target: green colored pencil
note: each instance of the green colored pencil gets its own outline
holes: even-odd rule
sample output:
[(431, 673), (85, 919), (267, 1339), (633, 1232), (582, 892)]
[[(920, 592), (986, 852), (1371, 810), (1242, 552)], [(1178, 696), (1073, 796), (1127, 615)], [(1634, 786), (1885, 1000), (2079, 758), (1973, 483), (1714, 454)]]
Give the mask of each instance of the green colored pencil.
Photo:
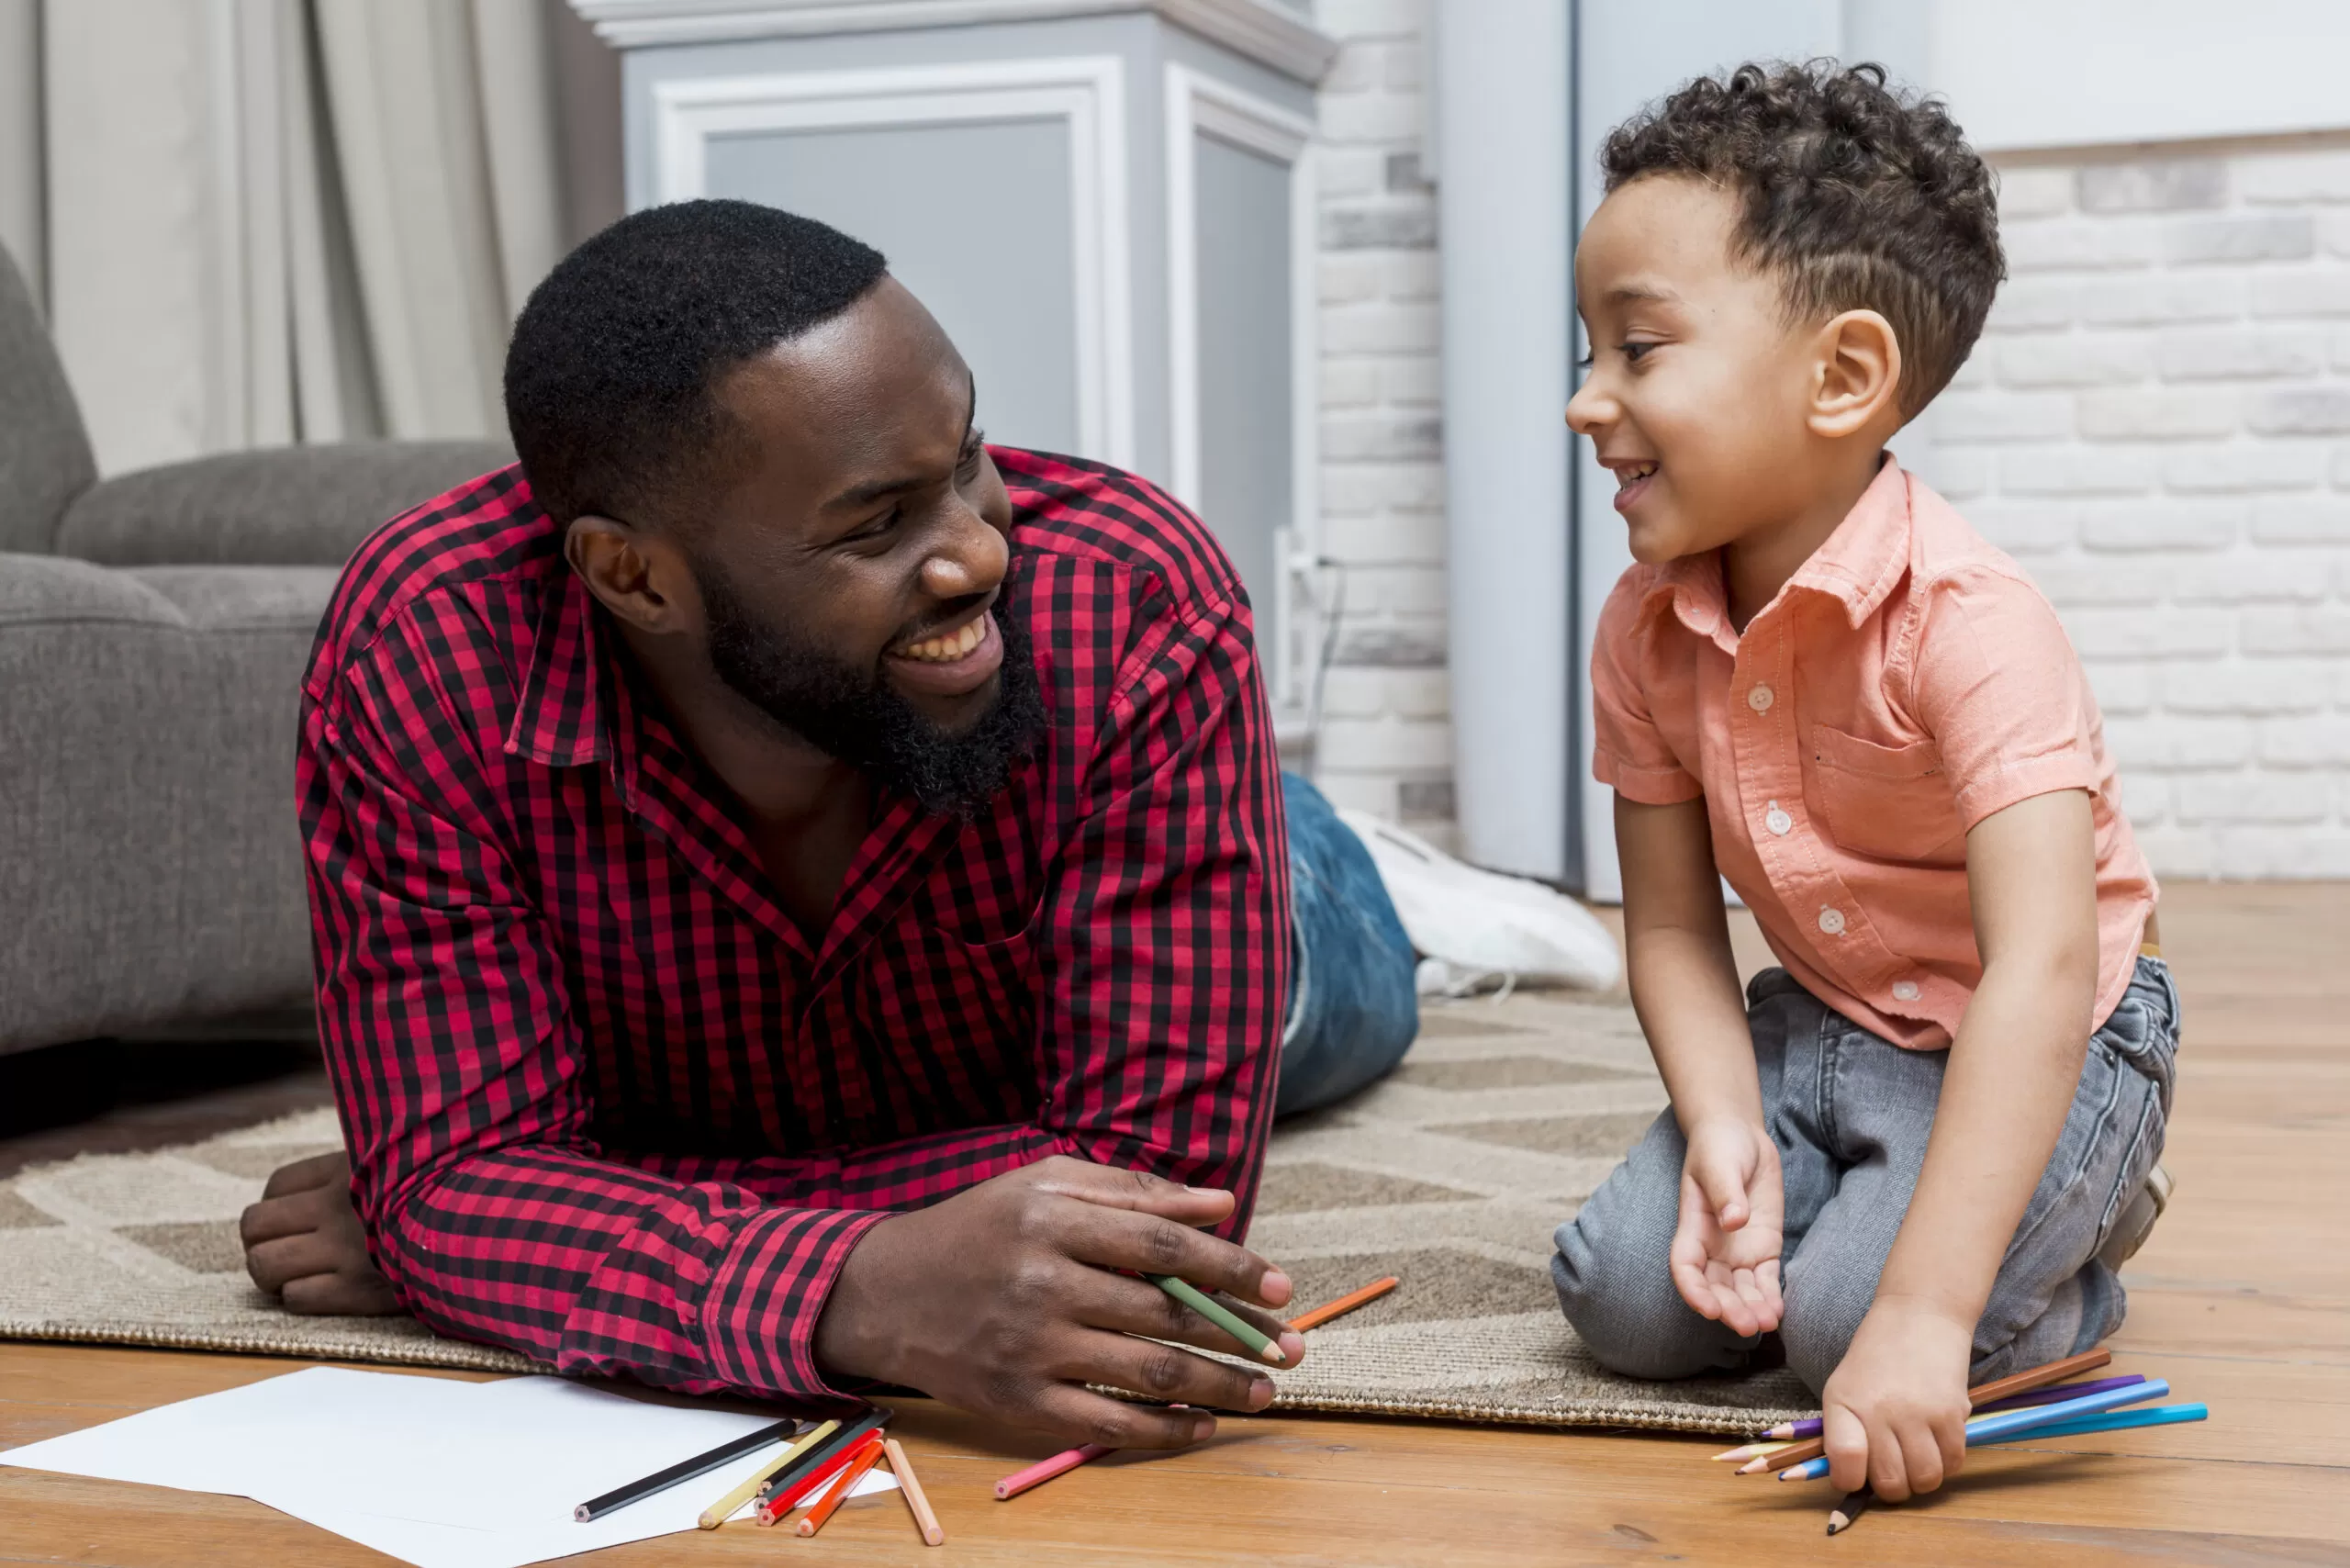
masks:
[(1171, 1275), (1144, 1274), (1147, 1280), (1218, 1327), (1264, 1360), (1278, 1364), (1285, 1363), (1286, 1357), (1277, 1342), (1181, 1279)]

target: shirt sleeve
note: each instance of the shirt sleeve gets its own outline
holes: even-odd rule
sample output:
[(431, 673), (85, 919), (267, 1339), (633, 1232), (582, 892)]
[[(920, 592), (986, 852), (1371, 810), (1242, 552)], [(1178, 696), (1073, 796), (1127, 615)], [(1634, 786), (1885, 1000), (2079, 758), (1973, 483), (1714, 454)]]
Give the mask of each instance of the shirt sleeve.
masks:
[(2071, 789), (2098, 790), (2100, 774), (2096, 747), (2097, 714), (2085, 675), (2053, 608), (2031, 584), (1999, 572), (1978, 569), (1934, 583), (1922, 615), (1913, 661), (1912, 694), (1917, 715), (1933, 739), (1961, 816), (1969, 830), (1988, 816), (2029, 797)]
[(629, 1373), (646, 1383), (695, 1393), (730, 1389), (805, 1399), (833, 1395), (812, 1359), (814, 1326), (840, 1262), (878, 1214), (776, 1204), (713, 1169), (685, 1182), (605, 1156), (589, 1133), (582, 1049), (554, 938), (501, 845), (480, 762), (442, 708), (447, 681), (481, 678), (473, 661), (431, 661), (386, 636), (330, 708), (314, 694), (304, 701), (297, 762), (322, 1040), (352, 1159), (354, 1194), (378, 1267), (416, 1316), (444, 1335), (508, 1346), (565, 1372)]
[(1595, 633), (1591, 661), (1594, 704), (1594, 777), (1628, 799), (1642, 804), (1674, 804), (1701, 797), (1702, 783), (1684, 767), (1654, 722), (1639, 676), (1638, 622), (1648, 583), (1648, 577), (1637, 566), (1624, 573), (1603, 607)]

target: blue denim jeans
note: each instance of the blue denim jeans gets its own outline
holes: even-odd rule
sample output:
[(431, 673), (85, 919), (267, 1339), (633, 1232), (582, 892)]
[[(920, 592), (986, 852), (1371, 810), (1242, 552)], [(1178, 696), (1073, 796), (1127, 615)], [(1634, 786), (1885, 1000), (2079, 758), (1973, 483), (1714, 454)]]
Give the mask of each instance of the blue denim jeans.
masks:
[(1416, 1036), (1418, 1015), (1415, 982), (1416, 956), (1368, 851), (1314, 786), (1295, 774), (1283, 773), (1292, 912), (1291, 978), (1275, 1113), (1282, 1116), (1328, 1104), (1378, 1080), (1399, 1062)]
[[(1901, 1050), (1826, 1007), (1780, 969), (1759, 973), (1748, 988), (1749, 1014), (1766, 1124), (1783, 1160), (1782, 1338), (1788, 1363), (1816, 1393), (1837, 1366), (1873, 1302), (1880, 1273), (1908, 1209), (1933, 1123), (1947, 1052)], [(2053, 1153), (2009, 1244), (1974, 1338), (1971, 1382), (1985, 1381), (2089, 1349), (2121, 1325), (2127, 1299), (2116, 1274), (2094, 1256), (2161, 1153), (2173, 1092), (2180, 1004), (2163, 961), (2142, 957), (2125, 995), (2090, 1040), (2075, 1097)], [(1552, 1271), (1565, 1315), (1602, 1364), (1634, 1377), (1673, 1378), (1741, 1366), (1757, 1343), (1696, 1314), (1681, 1300), (1668, 1271), (1686, 1143), (1669, 1108), (1572, 1222), (1559, 1227)]]

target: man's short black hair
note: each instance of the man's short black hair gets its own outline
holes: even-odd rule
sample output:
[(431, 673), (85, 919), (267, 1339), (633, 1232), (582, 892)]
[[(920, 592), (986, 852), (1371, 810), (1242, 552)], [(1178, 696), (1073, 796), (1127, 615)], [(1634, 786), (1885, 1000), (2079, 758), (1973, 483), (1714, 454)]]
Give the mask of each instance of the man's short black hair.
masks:
[(591, 511), (643, 526), (659, 526), (681, 480), (710, 461), (727, 431), (712, 397), (715, 383), (727, 370), (841, 313), (870, 290), (886, 273), (883, 254), (821, 222), (755, 204), (734, 200), (698, 200), (655, 207), (625, 217), (578, 246), (533, 290), (515, 326), (505, 365), (504, 396), (510, 436), (537, 500), (560, 526)]
[(1883, 66), (1819, 60), (1799, 64), (1747, 63), (1722, 78), (1699, 78), (1611, 131), (1599, 154), (1607, 191), (1651, 174), (1684, 175), (1727, 185), (1740, 197), (1740, 214), (1731, 243), (1738, 258), (1781, 279), (1791, 322), (1819, 320), (1850, 308), (1874, 308), (1892, 324), (1905, 361), (1898, 398), (1904, 417), (1912, 417), (1944, 387), (1972, 350), (2006, 269), (1998, 232), (1995, 178), (1940, 101), (1891, 91)]

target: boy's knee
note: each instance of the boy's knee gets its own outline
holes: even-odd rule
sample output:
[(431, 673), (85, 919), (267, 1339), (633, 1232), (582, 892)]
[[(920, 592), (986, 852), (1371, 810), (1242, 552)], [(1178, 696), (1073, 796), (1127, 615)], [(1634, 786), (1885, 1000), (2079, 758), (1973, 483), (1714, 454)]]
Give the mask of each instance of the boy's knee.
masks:
[(1788, 1366), (1817, 1396), (1844, 1357), (1870, 1305), (1870, 1295), (1835, 1288), (1840, 1282), (1818, 1283), (1800, 1276), (1787, 1280), (1784, 1295), (1784, 1318), (1780, 1329)]
[[(1611, 1257), (1603, 1261), (1572, 1224), (1561, 1226), (1550, 1270), (1565, 1317), (1601, 1367), (1621, 1375), (1655, 1380), (1684, 1378), (1735, 1363), (1740, 1342), (1719, 1326), (1697, 1315), (1682, 1301), (1665, 1267), (1648, 1267), (1638, 1258)], [(1659, 1246), (1655, 1260), (1661, 1266), (1665, 1253)]]

